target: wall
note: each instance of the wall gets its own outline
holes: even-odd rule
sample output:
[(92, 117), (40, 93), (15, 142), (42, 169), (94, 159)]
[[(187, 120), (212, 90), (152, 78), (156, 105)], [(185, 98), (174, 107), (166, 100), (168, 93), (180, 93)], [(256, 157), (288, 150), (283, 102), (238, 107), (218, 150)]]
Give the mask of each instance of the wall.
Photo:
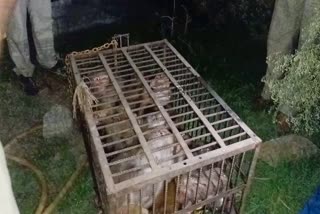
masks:
[(52, 5), (54, 24), (54, 31), (56, 35), (82, 30), (100, 24), (110, 25), (117, 24), (135, 22), (133, 21), (141, 20), (154, 15), (154, 10), (156, 7), (153, 0), (52, 0)]

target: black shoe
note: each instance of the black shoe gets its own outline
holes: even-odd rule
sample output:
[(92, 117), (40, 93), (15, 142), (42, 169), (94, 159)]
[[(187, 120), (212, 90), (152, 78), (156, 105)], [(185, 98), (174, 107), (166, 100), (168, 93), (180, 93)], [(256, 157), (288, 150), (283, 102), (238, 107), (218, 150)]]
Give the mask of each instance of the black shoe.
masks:
[(23, 86), (24, 90), (25, 94), (29, 96), (34, 96), (38, 94), (39, 90), (37, 86), (32, 77), (25, 77), (21, 75), (20, 74), (19, 79)]

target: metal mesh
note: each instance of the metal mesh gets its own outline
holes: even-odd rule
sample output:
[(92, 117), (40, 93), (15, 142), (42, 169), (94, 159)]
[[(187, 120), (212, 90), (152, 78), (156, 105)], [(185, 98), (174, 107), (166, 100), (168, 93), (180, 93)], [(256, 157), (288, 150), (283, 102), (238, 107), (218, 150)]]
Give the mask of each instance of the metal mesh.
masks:
[[(249, 161), (245, 161), (245, 152), (255, 149), (261, 140), (257, 137), (206, 83), (168, 41), (165, 40), (99, 52), (86, 57), (71, 57), (72, 70), (77, 83), (83, 79), (99, 102), (92, 106), (91, 112), (85, 112), (87, 122), (91, 131), (92, 142), (95, 146), (98, 164), (102, 168), (102, 172), (109, 194), (115, 194), (110, 198), (115, 198), (114, 203), (118, 201), (125, 201), (129, 204), (138, 204), (155, 212), (162, 209), (161, 213), (182, 213), (197, 208), (216, 210), (222, 210), (229, 209), (232, 204), (242, 200), (235, 193), (243, 190), (247, 180), (253, 155), (249, 155)], [(186, 197), (183, 199), (178, 187), (185, 184)], [(156, 208), (158, 195), (162, 195), (163, 200), (161, 208)], [(168, 200), (173, 198), (174, 202), (172, 206), (167, 205)], [(199, 186), (206, 186), (206, 191), (199, 191)], [(174, 196), (168, 195), (168, 190), (174, 190)], [(190, 181), (194, 188), (188, 193)], [(228, 194), (228, 199), (219, 193)], [(213, 176), (216, 183), (212, 183)], [(151, 191), (154, 197), (149, 196)], [(174, 187), (169, 185), (174, 182)]]

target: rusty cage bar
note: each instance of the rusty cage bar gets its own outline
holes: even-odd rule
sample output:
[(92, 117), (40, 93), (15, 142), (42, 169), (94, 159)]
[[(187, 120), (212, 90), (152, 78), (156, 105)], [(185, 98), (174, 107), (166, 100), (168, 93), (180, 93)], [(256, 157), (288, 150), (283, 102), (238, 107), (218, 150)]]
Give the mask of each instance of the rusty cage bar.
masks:
[(191, 213), (195, 210), (210, 211), (217, 214), (228, 213), (239, 213), (249, 186), (261, 141), (211, 88), (167, 40), (159, 41), (100, 51), (83, 55), (71, 55), (70, 60), (71, 80), (73, 87), (84, 81), (98, 101), (82, 114), (89, 146), (91, 158), (99, 194), (105, 213)]

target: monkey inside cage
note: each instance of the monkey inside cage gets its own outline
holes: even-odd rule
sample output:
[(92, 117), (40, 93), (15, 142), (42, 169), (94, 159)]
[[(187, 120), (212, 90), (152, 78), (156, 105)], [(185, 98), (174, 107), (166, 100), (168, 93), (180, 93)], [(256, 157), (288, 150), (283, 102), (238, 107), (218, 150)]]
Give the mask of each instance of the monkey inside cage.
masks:
[(134, 214), (139, 213), (167, 214), (172, 213), (198, 213), (237, 214), (243, 211), (243, 205), (254, 169), (261, 141), (211, 88), (167, 40), (154, 42), (71, 55), (68, 60), (70, 75), (70, 83), (74, 89), (83, 82), (96, 101), (82, 112), (83, 123), (86, 130), (87, 142), (89, 146), (88, 153), (92, 163), (93, 172), (104, 213)]

